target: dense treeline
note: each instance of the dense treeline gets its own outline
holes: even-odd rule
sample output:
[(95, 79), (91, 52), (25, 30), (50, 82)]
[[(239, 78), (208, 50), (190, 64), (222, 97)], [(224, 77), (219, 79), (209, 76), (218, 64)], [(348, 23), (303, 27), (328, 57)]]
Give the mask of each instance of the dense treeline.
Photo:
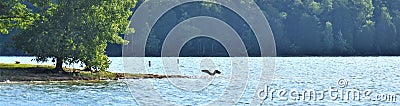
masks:
[[(281, 56), (306, 56), (310, 55), (319, 56), (327, 55), (331, 56), (368, 55), (400, 55), (400, 0), (255, 0), (264, 13), (268, 20), (273, 31), (277, 46), (277, 53)], [(146, 54), (149, 56), (159, 56), (163, 40), (168, 33), (176, 24), (192, 17), (204, 15), (214, 17), (226, 22), (237, 31), (245, 43), (249, 53), (253, 56), (259, 55), (258, 45), (254, 36), (248, 25), (236, 14), (232, 11), (224, 7), (219, 5), (201, 2), (189, 3), (174, 8), (163, 15), (153, 28), (149, 39), (147, 42)], [(214, 40), (207, 38), (196, 38), (187, 43), (181, 51), (181, 56), (227, 56), (226, 50), (224, 50), (223, 46)], [(120, 45), (113, 45), (107, 48), (107, 53), (116, 56), (121, 53)], [(4, 54), (4, 46), (0, 46), (0, 54)], [(8, 40), (3, 40), (4, 36), (0, 41), (2, 43)], [(143, 0), (139, 0), (139, 4)]]
[[(302, 56), (311, 55), (318, 56), (327, 55), (331, 56), (368, 55), (400, 55), (400, 1), (396, 0), (256, 0), (256, 2), (262, 10), (267, 18), (273, 31), (277, 46), (278, 55), (283, 56)], [(215, 17), (228, 23), (238, 32), (245, 43), (251, 56), (257, 56), (259, 50), (255, 38), (249, 28), (236, 14), (222, 6), (210, 6), (203, 3), (193, 3), (178, 7), (165, 14), (155, 26), (149, 41), (149, 45), (148, 54), (158, 56), (162, 42), (169, 30), (178, 23), (188, 18), (200, 15), (205, 15)], [(214, 55), (223, 56), (227, 55), (220, 44), (213, 40), (206, 38), (193, 40), (186, 44), (186, 45), (180, 53), (185, 56), (212, 56)]]
[(0, 55), (5, 56), (20, 56), (27, 55), (25, 54), (21, 51), (16, 49), (15, 48), (10, 40), (11, 35), (0, 35)]
[(274, 30), (275, 37), (277, 42), (277, 51), (282, 55), (400, 55), (399, 42), (400, 32), (400, 1), (396, 0), (260, 0), (259, 4), (268, 4), (266, 5), (259, 5), (266, 10), (267, 16)]

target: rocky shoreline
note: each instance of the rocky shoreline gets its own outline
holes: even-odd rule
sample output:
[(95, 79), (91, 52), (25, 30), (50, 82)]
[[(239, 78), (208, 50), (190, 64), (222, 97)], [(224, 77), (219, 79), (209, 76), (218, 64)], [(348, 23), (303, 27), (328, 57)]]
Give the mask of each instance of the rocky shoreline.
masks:
[(81, 72), (77, 72), (55, 73), (51, 73), (50, 70), (46, 69), (38, 68), (31, 68), (27, 69), (0, 69), (0, 83), (17, 83), (21, 82), (26, 83), (34, 83), (60, 81), (106, 81), (110, 80), (129, 79), (141, 79), (154, 78), (158, 79), (167, 78), (190, 78), (189, 76), (175, 75), (168, 75), (146, 74), (138, 74), (118, 73), (104, 72), (99, 74), (97, 73), (85, 72), (87, 73)]

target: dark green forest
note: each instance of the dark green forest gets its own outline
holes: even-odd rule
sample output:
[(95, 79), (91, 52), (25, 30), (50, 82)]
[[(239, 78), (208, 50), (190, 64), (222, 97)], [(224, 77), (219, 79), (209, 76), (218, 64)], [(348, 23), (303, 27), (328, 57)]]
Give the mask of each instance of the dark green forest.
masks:
[[(267, 18), (272, 29), (276, 43), (278, 56), (377, 56), (382, 55), (387, 56), (400, 55), (400, 0), (255, 0)], [(167, 34), (176, 24), (192, 17), (199, 16), (209, 16), (217, 18), (229, 24), (238, 32), (248, 49), (248, 53), (252, 56), (260, 56), (257, 42), (249, 26), (235, 13), (223, 6), (218, 5), (201, 2), (194, 2), (178, 6), (169, 11), (162, 16), (153, 28), (147, 43), (146, 52), (146, 56), (160, 56), (161, 45)], [(228, 56), (223, 46), (216, 41), (208, 38), (197, 38), (188, 42), (181, 51), (181, 56)], [(10, 38), (12, 32), (8, 35), (0, 35), (0, 55), (24, 55), (24, 53), (13, 48)], [(121, 45), (113, 44), (109, 44), (106, 53), (110, 56), (121, 56)], [(137, 5), (144, 1), (140, 0)]]

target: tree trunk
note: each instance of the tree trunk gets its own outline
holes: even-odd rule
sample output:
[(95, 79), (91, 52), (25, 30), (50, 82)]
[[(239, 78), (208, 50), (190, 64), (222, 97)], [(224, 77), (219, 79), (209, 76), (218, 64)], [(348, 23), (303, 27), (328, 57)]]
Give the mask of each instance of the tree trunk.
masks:
[(85, 66), (84, 70), (82, 71), (88, 71), (92, 72), (92, 70), (90, 66)]
[(56, 66), (54, 70), (56, 72), (64, 72), (63, 67), (62, 69), (63, 62), (61, 58), (57, 57), (56, 60)]

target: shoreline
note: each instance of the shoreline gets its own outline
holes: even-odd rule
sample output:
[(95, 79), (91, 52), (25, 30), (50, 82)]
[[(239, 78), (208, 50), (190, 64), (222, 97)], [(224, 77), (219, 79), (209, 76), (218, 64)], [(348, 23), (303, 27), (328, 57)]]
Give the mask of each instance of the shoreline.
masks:
[[(113, 81), (119, 81), (129, 79), (155, 79), (174, 78), (191, 78), (190, 76), (176, 75), (168, 75), (148, 74), (137, 74), (117, 73), (111, 73), (114, 74), (124, 74), (124, 76), (117, 77), (111, 78), (98, 78), (77, 76), (77, 77), (66, 76), (58, 77), (38, 77), (32, 78), (34, 77), (21, 76), (17, 77), (9, 76), (6, 78), (4, 78), (8, 76), (1, 75), (0, 76), (0, 84), (36, 84), (55, 83), (63, 83), (78, 82), (87, 83), (85, 82), (91, 83), (95, 83)], [(0, 74), (3, 70), (4, 69), (0, 69)], [(9, 78), (12, 77), (14, 78)], [(19, 79), (14, 79), (17, 78)]]
[(42, 84), (57, 83), (97, 83), (104, 82), (115, 81), (119, 81), (117, 80), (66, 80), (62, 81), (0, 81), (0, 84)]
[(59, 73), (53, 73), (52, 70), (55, 66), (47, 65), (43, 65), (21, 64), (0, 63), (0, 84), (15, 83), (35, 83), (58, 82), (65, 82), (63, 81), (70, 82), (79, 81), (88, 82), (111, 81), (116, 81), (122, 79), (143, 79), (154, 78), (158, 79), (167, 78), (190, 78), (189, 76), (177, 75), (167, 75), (147, 74), (140, 74), (120, 73), (116, 73), (105, 71), (97, 72), (93, 73), (89, 71), (83, 71), (78, 69), (64, 68), (65, 72)]
[(90, 80), (85, 79), (81, 79), (63, 80), (59, 80), (61, 79), (55, 80), (17, 80), (8, 80), (0, 81), (0, 84), (38, 84), (55, 83), (92, 83), (96, 83), (114, 81), (120, 81), (130, 79), (156, 79), (173, 78), (192, 78), (188, 76), (174, 75), (167, 75), (149, 74), (129, 74), (132, 76), (127, 77), (123, 77), (115, 79), (88, 79)]

